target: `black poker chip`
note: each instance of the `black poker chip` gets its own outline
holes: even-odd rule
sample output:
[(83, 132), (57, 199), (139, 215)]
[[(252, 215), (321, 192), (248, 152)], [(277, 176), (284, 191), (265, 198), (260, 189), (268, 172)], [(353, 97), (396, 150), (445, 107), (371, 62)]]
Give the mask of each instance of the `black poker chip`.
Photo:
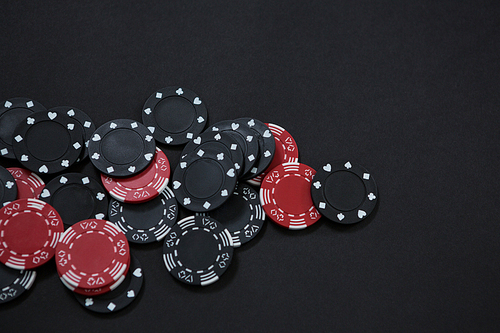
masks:
[(147, 202), (135, 204), (121, 202), (113, 199), (110, 201), (108, 213), (109, 220), (114, 223), (123, 231), (130, 242), (137, 243), (150, 243), (162, 240), (167, 233), (169, 228), (173, 226), (177, 219), (178, 209), (177, 202), (173, 192), (167, 187), (159, 196)]
[(198, 214), (212, 217), (221, 223), (224, 227), (228, 229), (232, 237), (234, 247), (238, 247), (254, 238), (262, 228), (266, 217), (265, 213), (260, 203), (259, 193), (251, 187), (243, 183), (239, 182), (230, 199), (219, 208), (210, 212)]
[(363, 167), (358, 164), (343, 160), (326, 163), (318, 170), (313, 179), (311, 187), (311, 194), (313, 202), (320, 213), (332, 221), (343, 224), (351, 224), (359, 222), (365, 218), (372, 212), (376, 205), (377, 199), (377, 187), (372, 175)]
[(148, 128), (158, 142), (171, 145), (185, 144), (194, 138), (203, 131), (207, 121), (207, 110), (204, 103), (196, 93), (186, 88), (171, 86), (158, 90), (149, 97), (145, 103), (143, 109), (142, 118), (143, 122)]
[(66, 170), (78, 160), (84, 146), (82, 128), (75, 119), (71, 118), (62, 112), (52, 111), (40, 111), (29, 115), (19, 123), (13, 133), (13, 147), (16, 157), (25, 168), (38, 173), (53, 174)]
[(256, 119), (250, 118), (240, 118), (235, 121), (243, 126), (247, 126), (255, 132), (255, 136), (259, 145), (259, 154), (257, 160), (255, 164), (247, 173), (243, 175), (240, 179), (245, 180), (250, 179), (256, 176), (261, 174), (269, 166), (273, 159), (275, 151), (275, 141), (272, 133), (268, 127), (262, 122)]
[(14, 131), (18, 124), (22, 121), (29, 115), (35, 112), (47, 110), (46, 108), (38, 102), (28, 98), (13, 98), (3, 101), (0, 105), (0, 156), (2, 156), (11, 159), (16, 159), (12, 146), (13, 136)]
[(165, 238), (163, 249), (163, 256), (164, 262), (170, 274), (180, 281), (187, 284), (204, 286), (216, 282), (219, 278), (227, 269), (232, 260), (233, 252), (232, 238), (228, 230), (222, 226), (219, 222), (212, 218), (205, 216), (189, 216), (174, 224)]
[(64, 224), (70, 226), (80, 221), (93, 218), (100, 219), (105, 219), (108, 207), (108, 198), (105, 190), (99, 182), (90, 176), (80, 173), (65, 173), (53, 179), (47, 183), (40, 195), (40, 200), (44, 201), (51, 205), (59, 213)]
[(92, 311), (100, 313), (107, 313), (116, 312), (131, 304), (138, 296), (142, 287), (144, 278), (142, 268), (139, 261), (132, 253), (130, 256), (130, 267), (123, 282), (115, 289), (103, 294), (95, 296), (87, 296), (76, 293), (74, 294), (78, 302), (85, 308)]
[(23, 294), (26, 290), (30, 289), (34, 282), (36, 277), (36, 271), (32, 270), (21, 270), (10, 268), (0, 262), (0, 304), (5, 303), (14, 299), (18, 297)]
[(179, 203), (187, 209), (197, 212), (203, 212), (215, 209), (227, 201), (232, 194), (236, 185), (237, 177), (233, 162), (225, 153), (208, 148), (199, 148), (183, 158), (175, 170), (172, 179), (172, 185), (175, 196)]
[(103, 173), (111, 176), (122, 177), (128, 177), (139, 173), (147, 167), (151, 162), (155, 154), (156, 146), (153, 137), (147, 128), (141, 123), (137, 121), (128, 119), (116, 119), (107, 122), (98, 128), (93, 134), (88, 146), (90, 160), (95, 167)]
[(14, 178), (10, 172), (4, 167), (0, 166), (0, 207), (14, 200), (16, 200), (18, 191), (17, 192), (17, 187), (16, 182)]
[(60, 106), (56, 107), (50, 109), (49, 111), (63, 112), (72, 118), (76, 119), (77, 121), (82, 127), (84, 134), (84, 146), (82, 152), (80, 156), (80, 161), (88, 157), (88, 147), (89, 141), (93, 133), (96, 129), (95, 125), (90, 116), (81, 110), (77, 108), (66, 106)]
[(236, 140), (236, 139), (226, 132), (219, 132), (205, 131), (191, 141), (187, 143), (182, 152), (181, 156), (184, 156), (196, 149), (201, 148), (212, 148), (228, 154), (231, 158), (238, 173), (238, 175), (242, 175), (244, 162), (243, 150)]
[(232, 136), (238, 143), (242, 149), (245, 157), (244, 161), (244, 165), (243, 172), (240, 174), (244, 175), (248, 173), (256, 163), (259, 156), (259, 147), (258, 138), (255, 137), (255, 132), (245, 125), (233, 120), (226, 120), (217, 123), (211, 126), (210, 131), (217, 132), (226, 132)]

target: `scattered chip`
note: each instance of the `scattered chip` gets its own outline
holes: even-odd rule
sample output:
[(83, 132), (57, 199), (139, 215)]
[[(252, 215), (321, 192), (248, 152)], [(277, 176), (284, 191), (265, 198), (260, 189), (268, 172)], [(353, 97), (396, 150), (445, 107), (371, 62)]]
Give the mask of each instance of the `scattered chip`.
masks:
[(55, 107), (50, 109), (49, 111), (63, 112), (70, 117), (76, 119), (79, 124), (81, 124), (84, 135), (84, 146), (82, 152), (80, 156), (80, 161), (88, 157), (88, 147), (89, 141), (92, 135), (96, 128), (90, 116), (81, 110), (77, 108), (65, 106)]
[(143, 171), (135, 176), (124, 178), (115, 178), (101, 174), (101, 180), (104, 186), (113, 198), (119, 201), (127, 203), (141, 203), (152, 199), (158, 196), (166, 187), (168, 183), (171, 171), (169, 161), (164, 152), (157, 147), (153, 162)]
[(56, 264), (59, 275), (72, 286), (82, 288), (97, 288), (102, 286), (111, 284), (127, 272), (130, 255), (128, 242), (124, 234), (112, 222), (95, 219), (87, 219), (79, 222), (68, 228), (62, 236), (56, 248)]
[(1, 166), (0, 167), (0, 207), (12, 201), (16, 200), (18, 192), (15, 179), (8, 170)]
[(143, 109), (142, 118), (143, 122), (148, 128), (158, 142), (171, 145), (175, 145), (184, 144), (195, 138), (205, 127), (207, 119), (207, 110), (204, 104), (197, 94), (190, 90), (185, 88), (175, 87), (167, 87), (157, 91), (150, 96), (144, 105)]
[(184, 207), (192, 211), (200, 212), (209, 211), (215, 209), (227, 201), (233, 192), (236, 185), (236, 173), (234, 165), (229, 156), (223, 153), (209, 148), (195, 150), (182, 159), (174, 172), (172, 185), (175, 196), (180, 204)]
[(206, 131), (187, 143), (182, 152), (181, 156), (184, 156), (193, 151), (199, 148), (211, 148), (225, 153), (230, 157), (234, 164), (234, 166), (238, 173), (238, 175), (242, 175), (244, 162), (243, 150), (233, 136), (226, 132), (218, 132)]
[(42, 265), (48, 261), (54, 256), (56, 244), (62, 235), (64, 229), (62, 221), (56, 210), (48, 204), (38, 199), (25, 198), (14, 201), (6, 205), (0, 209), (0, 262), (12, 268), (21, 270), (34, 268)]
[(108, 213), (110, 221), (114, 223), (123, 231), (130, 242), (137, 243), (149, 243), (162, 240), (176, 221), (178, 212), (177, 202), (173, 192), (167, 187), (158, 197), (144, 203), (136, 204), (132, 204), (122, 203), (116, 200), (111, 200)]
[(254, 238), (262, 228), (265, 220), (265, 213), (261, 205), (258, 192), (246, 184), (239, 183), (235, 189), (230, 199), (217, 209), (207, 213), (196, 213), (200, 215), (210, 216), (221, 223), (223, 227), (227, 228), (231, 234), (234, 247), (238, 247)]
[(83, 132), (81, 126), (76, 123), (76, 120), (71, 118), (64, 113), (53, 111), (42, 111), (31, 114), (19, 123), (13, 134), (13, 147), (16, 157), (25, 168), (40, 173), (52, 174), (66, 170), (78, 160), (84, 145), (83, 138)]
[(16, 126), (34, 112), (45, 111), (46, 109), (43, 105), (31, 99), (25, 98), (13, 98), (5, 101), (0, 104), (0, 155), (7, 158), (14, 159), (16, 158), (12, 146), (13, 134)]
[(233, 253), (232, 237), (227, 229), (214, 219), (206, 216), (189, 216), (176, 223), (166, 236), (163, 248), (163, 257), (165, 265), (171, 274), (178, 280), (187, 284), (204, 286), (216, 282), (219, 278), (227, 269), (232, 259)]
[(266, 213), (273, 221), (282, 226), (293, 230), (303, 229), (311, 225), (319, 220), (321, 215), (314, 206), (311, 197), (310, 189), (315, 170), (305, 164), (299, 163), (284, 163), (279, 165), (269, 172), (264, 179), (261, 185), (260, 192), (260, 197), (261, 203)]
[(5, 303), (14, 299), (18, 297), (22, 294), (27, 290), (30, 289), (34, 282), (36, 277), (36, 272), (32, 270), (19, 270), (10, 268), (3, 264), (0, 264), (0, 304)]
[(233, 120), (225, 120), (227, 121), (222, 121), (215, 124), (210, 128), (210, 131), (215, 132), (226, 132), (234, 138), (239, 144), (243, 151), (244, 157), (244, 161), (243, 170), (241, 173), (242, 175), (246, 174), (250, 171), (257, 161), (259, 154), (259, 145), (258, 140), (255, 136), (255, 132), (248, 127), (241, 124)]
[(42, 191), (45, 185), (44, 181), (36, 174), (29, 170), (22, 168), (12, 167), (7, 169), (11, 174), (15, 180), (17, 188), (17, 199), (26, 198), (33, 198), (37, 199)]
[(358, 164), (340, 160), (327, 163), (315, 174), (311, 189), (311, 194), (313, 202), (322, 215), (335, 222), (345, 224), (351, 224), (359, 222), (365, 218), (372, 212), (376, 205), (377, 201), (377, 187), (372, 175), (363, 167)]
[(89, 154), (91, 162), (98, 170), (107, 175), (118, 177), (128, 177), (139, 173), (145, 169), (152, 161), (155, 154), (156, 146), (153, 137), (146, 127), (138, 121), (127, 119), (115, 119), (104, 124), (95, 131), (89, 143)]
[(86, 308), (95, 312), (104, 313), (116, 312), (124, 308), (130, 304), (136, 299), (141, 289), (143, 282), (143, 271), (139, 261), (135, 256), (131, 255), (130, 269), (126, 275), (125, 280), (114, 290), (98, 296), (88, 297), (81, 295), (75, 293), (75, 296), (79, 303)]
[(60, 215), (65, 225), (72, 225), (80, 221), (92, 218), (101, 219), (105, 219), (108, 207), (108, 198), (105, 190), (97, 180), (87, 175), (80, 173), (65, 173), (53, 179), (47, 183), (40, 195), (39, 199), (48, 203), (56, 209)]
[(252, 185), (259, 186), (263, 179), (268, 172), (280, 164), (290, 162), (298, 162), (298, 150), (297, 145), (295, 141), (291, 135), (283, 128), (277, 125), (269, 123), (265, 123), (271, 131), (273, 135), (275, 142), (275, 147), (276, 147), (273, 159), (271, 163), (268, 167), (263, 173), (258, 176), (246, 181)]

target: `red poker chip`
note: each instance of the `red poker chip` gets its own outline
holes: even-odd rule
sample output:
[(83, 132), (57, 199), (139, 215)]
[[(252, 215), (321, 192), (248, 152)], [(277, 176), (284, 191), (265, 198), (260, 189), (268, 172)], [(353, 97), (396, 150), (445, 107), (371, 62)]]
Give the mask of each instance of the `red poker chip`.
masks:
[(12, 167), (7, 169), (15, 179), (18, 192), (17, 199), (26, 198), (33, 198), (37, 199), (44, 188), (45, 184), (44, 182), (38, 175), (31, 171), (23, 168)]
[(313, 168), (301, 163), (284, 163), (277, 166), (268, 173), (261, 184), (260, 193), (260, 197), (261, 203), (267, 215), (276, 223), (287, 228), (296, 230), (305, 228), (315, 223), (321, 218), (321, 214), (317, 210), (314, 205), (311, 196), (311, 185), (313, 177), (316, 172)]
[(128, 242), (124, 234), (112, 223), (108, 221), (95, 219), (88, 219), (79, 222), (68, 228), (62, 236), (56, 248), (56, 265), (59, 275), (72, 286), (85, 289), (92, 288), (94, 289), (111, 284), (127, 273), (129, 267), (130, 255)]
[(114, 178), (101, 173), (101, 179), (104, 186), (113, 198), (119, 201), (127, 203), (140, 203), (148, 201), (155, 198), (164, 190), (168, 183), (171, 171), (168, 159), (161, 149), (156, 148), (156, 153), (153, 162), (142, 172), (132, 177), (126, 178)]
[(32, 269), (42, 265), (51, 259), (54, 255), (56, 246), (64, 231), (62, 220), (57, 212), (53, 207), (46, 203), (37, 199), (29, 198), (24, 198), (11, 202), (0, 209), (0, 262), (12, 268), (21, 270), (28, 269)]
[(267, 123), (265, 125), (269, 128), (272, 133), (275, 140), (275, 151), (273, 159), (267, 169), (261, 174), (247, 181), (249, 183), (252, 185), (259, 186), (266, 175), (273, 169), (277, 166), (283, 163), (298, 162), (298, 154), (299, 156), (297, 145), (294, 139), (288, 131), (278, 125)]

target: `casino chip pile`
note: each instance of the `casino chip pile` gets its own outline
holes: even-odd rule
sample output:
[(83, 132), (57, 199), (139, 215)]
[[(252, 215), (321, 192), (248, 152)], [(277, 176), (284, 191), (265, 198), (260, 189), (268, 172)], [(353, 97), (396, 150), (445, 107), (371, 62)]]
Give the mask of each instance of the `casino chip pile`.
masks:
[[(104, 313), (116, 312), (132, 303), (137, 297), (143, 284), (144, 274), (140, 263), (130, 250), (129, 244), (162, 244), (163, 260), (167, 271), (178, 281), (192, 285), (206, 286), (218, 281), (230, 266), (235, 249), (253, 240), (262, 229), (267, 217), (279, 226), (292, 230), (299, 230), (311, 226), (323, 217), (339, 224), (356, 224), (371, 214), (377, 203), (377, 186), (370, 172), (351, 160), (328, 160), (317, 170), (299, 161), (298, 146), (291, 134), (279, 125), (262, 122), (250, 117), (222, 121), (208, 126), (208, 113), (203, 98), (186, 87), (171, 86), (157, 90), (147, 99), (141, 111), (142, 121), (127, 119), (113, 119), (97, 127), (86, 113), (75, 107), (55, 107), (48, 110), (38, 102), (27, 98), (15, 98), (4, 101), (0, 109), (0, 156), (17, 161), (19, 166), (7, 168), (0, 167), (0, 199), (3, 206), (0, 210), (0, 303), (15, 299), (32, 286), (36, 276), (35, 269), (55, 258), (56, 269), (63, 285), (73, 292), (77, 301), (88, 310)], [(74, 165), (89, 161), (100, 172), (99, 180), (71, 170)], [(163, 148), (184, 145), (179, 162), (172, 166)], [(53, 175), (46, 185), (39, 174)]]

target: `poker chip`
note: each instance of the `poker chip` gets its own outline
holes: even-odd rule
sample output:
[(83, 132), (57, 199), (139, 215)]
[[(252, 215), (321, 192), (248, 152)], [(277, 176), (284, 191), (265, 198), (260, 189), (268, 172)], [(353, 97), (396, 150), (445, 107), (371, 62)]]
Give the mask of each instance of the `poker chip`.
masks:
[(149, 243), (162, 240), (177, 219), (178, 209), (176, 200), (173, 192), (169, 188), (165, 188), (161, 195), (147, 202), (138, 204), (132, 204), (122, 203), (116, 200), (111, 200), (108, 212), (109, 220), (117, 225), (123, 231), (130, 242), (137, 243)]
[(155, 92), (148, 98), (143, 108), (142, 118), (143, 122), (148, 128), (158, 142), (171, 145), (185, 144), (200, 134), (206, 125), (207, 117), (207, 110), (204, 104), (197, 94), (188, 89), (179, 87), (166, 87)]
[(168, 183), (170, 175), (170, 166), (169, 161), (164, 152), (157, 147), (154, 159), (145, 170), (135, 176), (124, 178), (115, 178), (101, 174), (101, 180), (108, 193), (116, 200), (127, 203), (141, 203), (152, 199), (156, 197), (164, 190)]
[(230, 157), (234, 164), (235, 170), (239, 173), (237, 174), (242, 176), (244, 161), (243, 151), (236, 139), (226, 132), (217, 132), (207, 131), (202, 133), (194, 139), (186, 144), (182, 152), (181, 156), (184, 156), (193, 151), (199, 148), (211, 148), (225, 153)]
[(0, 264), (0, 304), (8, 302), (22, 295), (25, 291), (30, 289), (34, 282), (36, 277), (36, 272), (32, 270), (19, 270), (10, 268), (5, 265)]
[(233, 192), (236, 185), (236, 173), (233, 163), (228, 155), (208, 148), (195, 150), (182, 159), (174, 172), (172, 185), (175, 196), (180, 204), (184, 207), (192, 211), (199, 212), (209, 211), (217, 208), (227, 201)]
[(250, 179), (262, 173), (270, 164), (274, 156), (275, 150), (275, 141), (273, 137), (272, 133), (268, 127), (262, 122), (256, 119), (250, 118), (241, 118), (236, 120), (237, 123), (243, 124), (255, 132), (255, 136), (259, 145), (259, 154), (256, 162), (254, 166), (245, 174), (239, 178), (243, 180)]
[(269, 128), (273, 135), (275, 142), (275, 151), (273, 159), (270, 164), (264, 172), (257, 176), (246, 181), (251, 185), (260, 186), (263, 179), (268, 172), (280, 164), (284, 163), (293, 162), (298, 162), (298, 150), (297, 145), (295, 141), (291, 135), (283, 128), (277, 125), (269, 123), (266, 123), (267, 127)]
[(262, 228), (265, 220), (265, 213), (261, 205), (258, 192), (246, 184), (238, 183), (230, 199), (217, 209), (207, 213), (196, 213), (200, 215), (209, 216), (220, 222), (231, 234), (234, 247), (238, 247), (254, 238)]
[(12, 159), (16, 158), (12, 147), (14, 131), (18, 124), (31, 114), (40, 111), (44, 111), (47, 109), (38, 102), (28, 98), (13, 98), (3, 101), (0, 105), (0, 155), (6, 158)]
[(12, 268), (21, 270), (34, 268), (42, 265), (52, 258), (55, 252), (55, 248), (64, 230), (62, 221), (56, 210), (48, 204), (38, 199), (25, 198), (11, 202), (0, 209), (0, 262)]
[(39, 199), (48, 203), (56, 209), (60, 215), (65, 225), (72, 225), (80, 221), (92, 218), (101, 219), (105, 219), (108, 206), (108, 199), (104, 188), (100, 185), (98, 181), (87, 175), (80, 173), (65, 173), (53, 179), (47, 183), (40, 195)]
[(65, 170), (75, 163), (79, 157), (84, 146), (83, 139), (83, 132), (81, 126), (76, 123), (76, 120), (71, 118), (62, 112), (50, 111), (42, 111), (31, 114), (19, 123), (13, 133), (13, 147), (16, 157), (24, 167), (32, 171), (49, 174), (60, 172)]
[(0, 167), (0, 205), (4, 205), (14, 200), (16, 200), (18, 192), (15, 180), (14, 178), (8, 170), (1, 166)]
[(72, 286), (82, 288), (97, 288), (102, 286), (111, 284), (127, 272), (129, 265), (130, 255), (128, 242), (124, 234), (111, 222), (103, 220), (93, 219), (87, 219), (79, 222), (68, 228), (62, 236), (56, 248), (56, 264), (59, 275)]
[(210, 128), (210, 131), (215, 132), (226, 132), (230, 135), (236, 140), (243, 151), (244, 156), (244, 160), (243, 171), (240, 173), (243, 175), (247, 174), (252, 168), (255, 164), (259, 155), (259, 145), (258, 140), (255, 136), (255, 132), (248, 127), (237, 122), (233, 120), (225, 120), (227, 121), (222, 121), (215, 124)]
[(315, 175), (311, 188), (311, 194), (314, 204), (322, 215), (335, 222), (345, 224), (351, 224), (359, 222), (365, 218), (372, 212), (376, 205), (377, 199), (377, 187), (372, 175), (363, 167), (358, 164), (343, 160), (326, 163)]
[(176, 223), (171, 229), (165, 238), (163, 249), (163, 256), (164, 262), (170, 274), (180, 281), (192, 285), (199, 285), (203, 286), (211, 284), (217, 281), (222, 274), (226, 271), (232, 259), (233, 253), (232, 237), (227, 229), (223, 228), (221, 224), (214, 219), (206, 216), (189, 216)]
[(36, 174), (29, 170), (22, 168), (12, 167), (7, 169), (11, 174), (15, 180), (17, 188), (17, 199), (26, 198), (33, 198), (37, 199), (42, 191), (45, 185), (44, 181)]
[(130, 263), (130, 268), (123, 282), (114, 290), (98, 296), (88, 297), (81, 295), (75, 293), (75, 297), (82, 306), (89, 310), (100, 313), (107, 313), (119, 311), (133, 302), (137, 297), (142, 287), (143, 281), (143, 271), (139, 261), (134, 255), (130, 255), (131, 258)]
[(97, 129), (93, 134), (88, 147), (90, 159), (93, 165), (101, 172), (107, 175), (118, 177), (128, 177), (139, 173), (145, 169), (152, 161), (155, 154), (156, 146), (153, 137), (146, 127), (138, 121), (127, 119), (115, 119), (104, 124)]
[(50, 109), (49, 111), (53, 111), (65, 113), (67, 115), (71, 118), (77, 119), (77, 123), (81, 125), (84, 135), (84, 146), (82, 150), (81, 154), (79, 158), (82, 160), (88, 157), (88, 147), (89, 141), (92, 135), (96, 128), (95, 125), (89, 115), (77, 108), (65, 106), (55, 107)]
[(294, 230), (303, 229), (311, 225), (319, 220), (321, 216), (313, 204), (310, 189), (315, 170), (305, 164), (299, 163), (284, 163), (279, 165), (269, 172), (264, 179), (261, 185), (260, 192), (260, 197), (261, 203), (267, 215), (276, 223), (286, 228)]

